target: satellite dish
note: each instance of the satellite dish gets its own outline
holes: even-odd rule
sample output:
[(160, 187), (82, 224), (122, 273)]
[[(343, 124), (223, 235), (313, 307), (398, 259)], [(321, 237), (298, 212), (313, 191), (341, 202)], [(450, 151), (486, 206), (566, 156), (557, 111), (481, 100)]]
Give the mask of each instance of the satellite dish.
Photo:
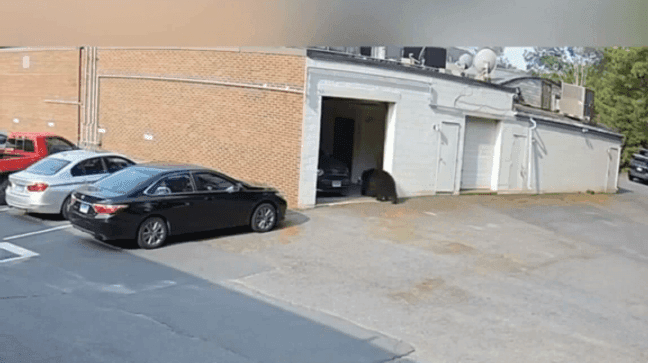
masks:
[(486, 48), (479, 51), (476, 55), (474, 59), (473, 66), (481, 77), (484, 77), (490, 74), (495, 68), (497, 60), (497, 54), (491, 49)]
[(459, 59), (456, 63), (457, 65), (458, 66), (463, 69), (467, 69), (471, 67), (472, 63), (472, 56), (469, 54), (462, 54)]

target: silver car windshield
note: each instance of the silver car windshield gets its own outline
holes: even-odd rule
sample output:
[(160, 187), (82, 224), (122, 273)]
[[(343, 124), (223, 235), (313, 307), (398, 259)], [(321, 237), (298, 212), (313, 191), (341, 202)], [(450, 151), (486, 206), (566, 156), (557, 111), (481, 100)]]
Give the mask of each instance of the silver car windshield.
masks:
[(140, 168), (132, 167), (128, 167), (102, 179), (94, 184), (95, 187), (115, 193), (124, 194), (147, 182), (155, 175), (159, 174), (158, 170)]
[(45, 175), (49, 176), (53, 175), (57, 173), (70, 163), (70, 161), (60, 159), (52, 158), (46, 158), (37, 162), (26, 169), (27, 172), (34, 174)]

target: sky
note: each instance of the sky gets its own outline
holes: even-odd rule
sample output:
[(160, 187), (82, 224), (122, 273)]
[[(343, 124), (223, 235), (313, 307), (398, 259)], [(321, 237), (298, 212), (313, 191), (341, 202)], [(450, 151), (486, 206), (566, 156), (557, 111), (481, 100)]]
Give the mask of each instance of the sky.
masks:
[(504, 54), (515, 67), (522, 70), (526, 70), (526, 65), (523, 56), (524, 50), (533, 50), (533, 47), (505, 47)]

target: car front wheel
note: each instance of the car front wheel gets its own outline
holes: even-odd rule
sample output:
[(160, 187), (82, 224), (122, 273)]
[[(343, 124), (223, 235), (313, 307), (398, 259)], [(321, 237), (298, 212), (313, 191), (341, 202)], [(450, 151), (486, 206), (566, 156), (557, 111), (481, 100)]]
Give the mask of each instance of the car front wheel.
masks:
[(162, 246), (166, 240), (168, 235), (168, 229), (164, 220), (158, 217), (151, 217), (144, 221), (139, 227), (137, 237), (138, 246), (144, 249), (153, 249)]
[(277, 222), (277, 214), (276, 210), (273, 205), (267, 203), (263, 203), (256, 208), (252, 216), (251, 221), (251, 227), (253, 231), (258, 232), (265, 232), (269, 231), (274, 228)]

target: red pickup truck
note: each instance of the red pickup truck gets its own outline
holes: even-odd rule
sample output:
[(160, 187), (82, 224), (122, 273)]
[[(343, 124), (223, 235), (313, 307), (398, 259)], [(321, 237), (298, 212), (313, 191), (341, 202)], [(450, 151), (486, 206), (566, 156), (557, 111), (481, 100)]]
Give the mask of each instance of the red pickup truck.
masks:
[(0, 204), (4, 204), (5, 191), (9, 183), (8, 178), (9, 174), (23, 170), (41, 159), (58, 152), (77, 149), (78, 147), (64, 138), (52, 133), (20, 132), (11, 132), (8, 136), (4, 150), (0, 154)]

